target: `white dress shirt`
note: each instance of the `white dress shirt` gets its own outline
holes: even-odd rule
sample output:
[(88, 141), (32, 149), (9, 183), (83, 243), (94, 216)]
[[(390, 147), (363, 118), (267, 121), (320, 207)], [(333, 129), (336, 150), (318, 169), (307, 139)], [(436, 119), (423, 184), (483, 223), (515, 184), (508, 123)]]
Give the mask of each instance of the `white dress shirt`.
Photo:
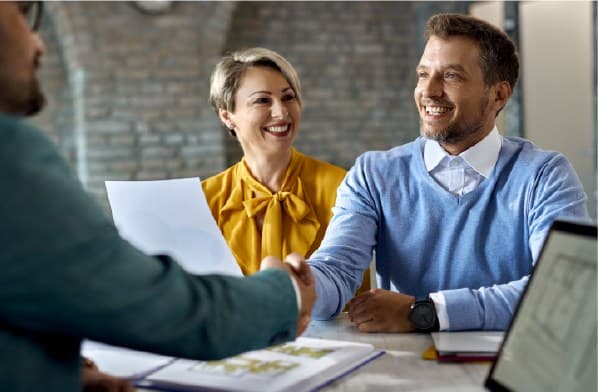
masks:
[[(424, 148), (424, 160), (427, 171), (445, 190), (457, 196), (462, 196), (472, 191), (485, 179), (489, 176), (496, 164), (502, 144), (502, 137), (495, 126), (491, 132), (482, 140), (457, 156), (450, 155), (442, 148), (438, 142), (430, 139), (426, 140)], [(438, 317), (440, 330), (445, 330), (449, 328), (449, 321), (444, 297), (441, 292), (430, 293), (430, 297), (434, 303)]]

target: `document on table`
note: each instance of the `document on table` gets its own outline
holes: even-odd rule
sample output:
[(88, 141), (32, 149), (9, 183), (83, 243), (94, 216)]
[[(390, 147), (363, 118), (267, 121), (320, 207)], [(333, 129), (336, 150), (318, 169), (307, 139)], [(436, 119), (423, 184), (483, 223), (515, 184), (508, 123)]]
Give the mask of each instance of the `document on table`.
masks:
[(184, 269), (193, 274), (222, 274), (242, 276), (242, 272), (215, 221), (208, 206), (199, 178), (190, 178), (150, 181), (109, 181), (105, 182), (114, 222), (122, 237), (146, 253), (151, 255), (164, 254), (172, 256)]
[(309, 391), (316, 390), (382, 355), (383, 351), (377, 350), (370, 344), (301, 337), (292, 342), (244, 353), (220, 360), (212, 361), (199, 361), (160, 356), (142, 352), (104, 345), (94, 342), (84, 342), (81, 355), (94, 359), (101, 371), (131, 380), (139, 387), (176, 391), (194, 391), (211, 390), (244, 392), (279, 391)]
[(431, 333), (437, 355), (437, 361), (465, 361), (492, 360), (496, 355), (499, 349), (504, 336), (504, 331), (465, 331), (463, 332), (435, 332)]
[(142, 378), (150, 372), (160, 368), (174, 361), (174, 357), (165, 356), (144, 352), (137, 351), (108, 345), (93, 341), (85, 340), (82, 345), (81, 350), (82, 355), (88, 358), (92, 358), (100, 370), (114, 376), (132, 379)]
[(499, 331), (464, 331), (462, 332), (435, 332), (431, 333), (436, 349), (443, 352), (481, 352), (496, 353), (499, 348), (505, 332)]

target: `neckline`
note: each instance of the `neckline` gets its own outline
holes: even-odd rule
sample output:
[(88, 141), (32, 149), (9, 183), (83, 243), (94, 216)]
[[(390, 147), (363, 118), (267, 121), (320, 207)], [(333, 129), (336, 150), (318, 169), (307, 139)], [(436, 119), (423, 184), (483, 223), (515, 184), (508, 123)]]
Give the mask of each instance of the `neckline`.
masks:
[(496, 179), (496, 174), (502, 170), (504, 158), (504, 149), (505, 145), (504, 140), (499, 152), (495, 166), (490, 175), (480, 182), (476, 188), (469, 192), (463, 195), (456, 195), (448, 191), (438, 183), (427, 169), (424, 160), (424, 148), (426, 139), (420, 136), (417, 146), (417, 155), (416, 153), (418, 169), (425, 174), (424, 179), (436, 192), (439, 196), (446, 200), (449, 200), (461, 204), (476, 196), (492, 183), (494, 183)]

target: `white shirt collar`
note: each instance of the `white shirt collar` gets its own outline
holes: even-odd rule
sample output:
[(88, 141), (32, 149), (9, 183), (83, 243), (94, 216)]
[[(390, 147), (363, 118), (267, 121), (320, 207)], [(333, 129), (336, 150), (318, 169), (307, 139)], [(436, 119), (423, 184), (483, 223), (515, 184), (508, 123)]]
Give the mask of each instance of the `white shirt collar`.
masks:
[[(486, 178), (490, 175), (497, 161), (502, 144), (502, 137), (499, 133), (496, 125), (489, 134), (482, 140), (459, 155), (464, 160), (477, 172)], [(434, 140), (426, 139), (424, 147), (424, 160), (426, 168), (428, 172), (432, 171), (449, 154), (442, 148), (438, 142)]]

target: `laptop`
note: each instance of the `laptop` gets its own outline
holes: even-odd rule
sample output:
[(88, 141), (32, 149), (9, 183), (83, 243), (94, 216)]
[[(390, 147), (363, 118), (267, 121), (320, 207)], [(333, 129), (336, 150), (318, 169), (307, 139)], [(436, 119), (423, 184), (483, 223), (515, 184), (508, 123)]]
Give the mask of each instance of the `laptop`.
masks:
[(597, 391), (597, 226), (560, 221), (555, 221), (551, 228), (537, 262), (485, 382), (485, 387), (492, 391), (540, 391), (544, 392), (557, 391)]

